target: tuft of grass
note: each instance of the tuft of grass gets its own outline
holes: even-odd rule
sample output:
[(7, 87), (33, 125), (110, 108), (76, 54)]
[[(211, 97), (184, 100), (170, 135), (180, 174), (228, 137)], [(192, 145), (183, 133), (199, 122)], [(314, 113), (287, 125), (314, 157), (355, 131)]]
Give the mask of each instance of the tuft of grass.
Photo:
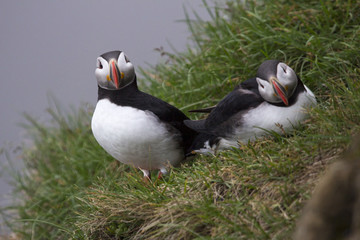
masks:
[[(92, 111), (82, 109), (68, 115), (49, 109), (55, 123), (50, 127), (40, 124), (26, 114), (30, 130), (36, 133), (33, 138), (34, 146), (25, 150), (23, 156), (27, 171), (17, 176), (16, 187), (22, 202), (16, 202), (8, 208), (17, 211), (18, 217), (10, 223), (10, 227), (20, 238), (31, 239), (290, 239), (297, 219), (304, 203), (310, 196), (314, 185), (329, 163), (334, 161), (348, 146), (352, 135), (359, 132), (360, 114), (360, 4), (356, 1), (246, 1), (235, 0), (211, 9), (203, 2), (213, 20), (205, 22), (198, 18), (194, 20), (185, 19), (193, 35), (192, 44), (185, 52), (173, 54), (162, 52), (167, 61), (147, 69), (142, 69), (142, 83), (142, 89), (184, 110), (214, 105), (240, 82), (255, 75), (257, 67), (266, 59), (275, 58), (285, 62), (293, 68), (308, 87), (313, 90), (320, 104), (309, 112), (311, 116), (302, 126), (286, 136), (274, 135), (213, 156), (198, 156), (172, 171), (164, 180), (146, 184), (142, 183), (140, 171), (117, 162), (104, 152), (92, 136), (89, 124)], [(193, 119), (203, 117), (195, 114), (189, 116)]]

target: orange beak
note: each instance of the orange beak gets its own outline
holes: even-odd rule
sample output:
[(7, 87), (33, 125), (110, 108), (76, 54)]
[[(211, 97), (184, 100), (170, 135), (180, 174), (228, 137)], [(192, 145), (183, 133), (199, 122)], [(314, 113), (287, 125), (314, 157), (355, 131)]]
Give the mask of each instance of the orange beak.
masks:
[(119, 82), (121, 78), (120, 71), (118, 68), (116, 61), (117, 60), (111, 59), (109, 63), (110, 69), (110, 78), (114, 83), (117, 89), (119, 88)]
[(282, 100), (287, 107), (288, 105), (288, 100), (286, 96), (286, 91), (284, 87), (279, 82), (276, 78), (272, 78), (271, 81), (273, 87), (276, 93)]

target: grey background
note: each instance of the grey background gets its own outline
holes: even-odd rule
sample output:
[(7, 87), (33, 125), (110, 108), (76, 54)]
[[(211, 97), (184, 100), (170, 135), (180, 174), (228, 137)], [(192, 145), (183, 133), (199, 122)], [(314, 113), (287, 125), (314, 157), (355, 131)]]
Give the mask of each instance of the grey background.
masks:
[(82, 103), (96, 104), (97, 88), (94, 72), (97, 57), (106, 51), (118, 49), (124, 51), (135, 66), (147, 67), (147, 63), (154, 65), (160, 60), (160, 54), (153, 49), (163, 46), (165, 50), (171, 51), (168, 42), (179, 51), (185, 50), (190, 34), (185, 23), (178, 20), (185, 20), (184, 6), (190, 11), (194, 9), (204, 20), (208, 20), (209, 16), (201, 1), (179, 0), (175, 1), (163, 0), (105, 0), (54, 1), (48, 0), (19, 0), (10, 1), (0, 1), (0, 148), (2, 152), (0, 156), (1, 177), (0, 182), (0, 206), (9, 201), (8, 193), (11, 189), (7, 182), (10, 178), (7, 174), (9, 165), (3, 150), (10, 154), (11, 163), (17, 166), (21, 166), (21, 151), (15, 151), (20, 144), (25, 141), (24, 132), (17, 124), (23, 122), (22, 112), (26, 112), (41, 120), (46, 119), (45, 109), (49, 106), (49, 95), (54, 95), (63, 106), (78, 106)]

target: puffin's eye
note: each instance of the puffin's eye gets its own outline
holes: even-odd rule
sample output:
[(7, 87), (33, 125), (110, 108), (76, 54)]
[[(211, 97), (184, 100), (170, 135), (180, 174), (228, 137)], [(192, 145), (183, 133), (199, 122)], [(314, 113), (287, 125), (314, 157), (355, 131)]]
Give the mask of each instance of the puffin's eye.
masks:
[(103, 68), (103, 66), (99, 60), (98, 62), (98, 68), (101, 69)]
[(124, 56), (126, 63), (130, 62), (126, 56), (124, 54)]
[(264, 87), (260, 82), (259, 84), (263, 89)]
[(282, 68), (285, 74), (286, 72), (287, 74), (286, 68), (287, 67), (282, 66)]

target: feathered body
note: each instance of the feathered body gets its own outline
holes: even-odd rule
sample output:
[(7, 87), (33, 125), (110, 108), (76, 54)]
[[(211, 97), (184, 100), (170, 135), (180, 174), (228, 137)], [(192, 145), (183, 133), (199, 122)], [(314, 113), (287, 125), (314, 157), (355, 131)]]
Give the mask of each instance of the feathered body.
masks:
[[(239, 146), (239, 144), (248, 142), (265, 135), (272, 131), (282, 134), (291, 130), (308, 116), (308, 108), (317, 104), (314, 95), (302, 82), (290, 67), (275, 60), (270, 60), (270, 64), (266, 64), (260, 67), (258, 71), (257, 77), (246, 80), (239, 85), (214, 107), (209, 109), (210, 113), (207, 118), (203, 120), (193, 121), (185, 120), (185, 124), (200, 133), (191, 148), (195, 151), (203, 153)], [(291, 84), (287, 83), (282, 75), (285, 71), (289, 75), (287, 80), (293, 84), (293, 89), (290, 88)], [(264, 83), (263, 78), (270, 80)], [(283, 71), (280, 75), (277, 71)], [(276, 77), (276, 81), (271, 79)], [(275, 82), (271, 86), (271, 81)], [(275, 92), (279, 89), (279, 93)]]
[[(98, 68), (100, 72), (104, 67), (105, 61), (110, 62), (114, 59), (120, 58), (116, 61), (119, 66), (112, 68), (110, 63), (110, 72), (113, 71), (115, 80), (108, 79), (109, 74), (98, 73), (98, 101), (92, 119), (91, 127), (95, 138), (98, 142), (109, 154), (122, 163), (128, 164), (141, 169), (146, 177), (149, 177), (149, 171), (158, 169), (164, 174), (167, 167), (176, 165), (183, 160), (196, 134), (195, 132), (184, 125), (183, 121), (188, 119), (182, 112), (173, 106), (155, 97), (141, 91), (137, 88), (136, 77), (133, 68), (126, 72), (126, 68), (122, 65), (132, 64), (124, 56), (123, 52), (117, 52), (109, 55), (102, 55), (98, 61), (101, 61)], [(129, 74), (134, 76), (129, 78), (128, 82), (122, 83), (121, 80), (126, 78)], [(116, 83), (109, 86), (108, 80)]]

